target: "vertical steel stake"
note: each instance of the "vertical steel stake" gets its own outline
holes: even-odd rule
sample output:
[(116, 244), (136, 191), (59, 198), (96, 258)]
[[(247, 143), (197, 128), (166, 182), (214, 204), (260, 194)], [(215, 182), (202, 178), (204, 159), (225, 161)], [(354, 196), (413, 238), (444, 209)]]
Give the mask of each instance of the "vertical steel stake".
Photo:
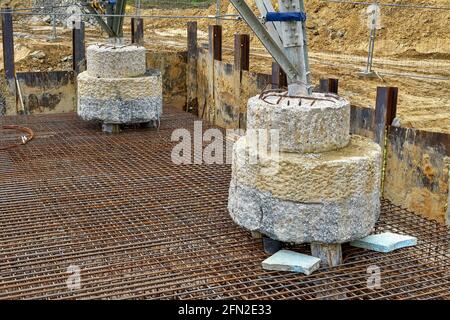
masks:
[(325, 93), (331, 93), (338, 94), (338, 86), (339, 80), (337, 79), (330, 78), (328, 79), (320, 79), (320, 92)]
[(278, 63), (274, 61), (273, 63), (272, 61), (272, 78), (271, 76), (272, 89), (279, 89), (287, 87), (287, 77), (285, 72), (283, 71)]
[(131, 18), (131, 26), (132, 42), (133, 44), (142, 45), (144, 44), (144, 26), (143, 19), (141, 18)]
[(2, 10), (2, 29), (3, 51), (3, 59), (5, 76), (7, 81), (10, 93), (14, 95), (16, 94), (15, 73), (14, 50), (13, 26), (12, 13), (12, 9), (8, 7)]
[(196, 20), (191, 22), (188, 22), (187, 27), (188, 41), (187, 46), (188, 50), (187, 57), (187, 105), (186, 107), (188, 112), (194, 113), (198, 116), (199, 114), (197, 94), (198, 85), (197, 80), (197, 66), (198, 54), (197, 31), (197, 24)]
[(79, 27), (72, 30), (73, 52), (73, 69), (75, 72), (77, 74), (84, 71), (85, 69), (86, 58), (85, 53), (85, 25), (83, 21), (81, 21)]

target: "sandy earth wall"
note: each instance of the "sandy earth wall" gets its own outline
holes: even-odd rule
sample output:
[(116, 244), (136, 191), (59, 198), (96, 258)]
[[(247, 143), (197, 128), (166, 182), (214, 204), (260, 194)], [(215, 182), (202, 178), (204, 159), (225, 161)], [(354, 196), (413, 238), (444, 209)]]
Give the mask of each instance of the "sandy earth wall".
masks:
[[(234, 65), (220, 61), (213, 60), (207, 49), (199, 48), (197, 67), (197, 76), (198, 94), (197, 98), (198, 102), (199, 116), (204, 119), (224, 128), (245, 128), (247, 107), (247, 102), (249, 98), (258, 94), (270, 84), (271, 80), (271, 75), (236, 70)], [(190, 80), (195, 81), (195, 79)]]
[(73, 112), (76, 108), (76, 83), (74, 79), (74, 75), (72, 71), (53, 71), (49, 72), (19, 72), (16, 74), (18, 83), (23, 100), (23, 109), (20, 100), (16, 100), (14, 96), (7, 90), (1, 91), (6, 101), (6, 107), (4, 111), (5, 115), (14, 115), (21, 112), (28, 114), (41, 114), (58, 113)]
[(161, 71), (163, 84), (163, 105), (169, 105), (181, 110), (186, 110), (187, 91), (186, 80), (187, 52), (150, 51), (148, 51), (147, 54), (147, 68), (157, 69)]
[(390, 127), (387, 139), (386, 175), (384, 186), (384, 196), (396, 204), (427, 217), (444, 223), (446, 219), (446, 213), (448, 204), (449, 184), (450, 149), (450, 135), (400, 127)]

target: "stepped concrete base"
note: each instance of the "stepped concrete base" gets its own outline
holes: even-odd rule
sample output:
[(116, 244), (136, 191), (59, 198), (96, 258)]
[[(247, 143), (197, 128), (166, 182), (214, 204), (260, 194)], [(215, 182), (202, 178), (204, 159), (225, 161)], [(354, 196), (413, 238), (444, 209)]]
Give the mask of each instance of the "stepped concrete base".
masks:
[(91, 76), (103, 78), (126, 78), (142, 76), (146, 71), (146, 48), (144, 47), (133, 45), (118, 45), (104, 44), (102, 45), (92, 45), (88, 47), (86, 51), (87, 65), (87, 69)]
[(99, 78), (91, 76), (89, 71), (81, 73), (78, 77), (78, 115), (85, 120), (94, 120), (109, 124), (122, 124), (145, 123), (153, 121), (159, 121), (162, 111), (163, 102), (162, 91), (162, 85), (160, 72), (155, 70), (149, 70), (144, 76), (135, 78)]
[(379, 217), (380, 201), (381, 148), (369, 139), (353, 136), (349, 145), (341, 150), (312, 154), (281, 153), (278, 158), (268, 155), (255, 164), (250, 163), (246, 136), (242, 137), (235, 143), (233, 151), (232, 179), (230, 187), (228, 208), (231, 216), (237, 224), (247, 229), (260, 232), (272, 238), (283, 242), (337, 244), (359, 239), (371, 233)]
[(146, 49), (142, 46), (114, 44), (105, 44), (103, 45), (90, 45), (87, 50), (87, 70), (77, 76), (78, 86), (77, 90), (78, 102), (77, 111), (79, 116), (85, 120), (102, 122), (103, 132), (112, 133), (119, 132), (119, 124), (145, 124), (152, 126), (159, 123), (162, 112), (163, 101), (161, 72), (157, 70), (146, 70)]
[(315, 153), (339, 149), (348, 145), (350, 138), (349, 130), (350, 126), (350, 103), (344, 99), (337, 97), (329, 96), (319, 93), (314, 93), (312, 97), (323, 100), (311, 100), (303, 98), (291, 98), (285, 97), (280, 100), (280, 96), (268, 96), (263, 100), (258, 96), (249, 99), (247, 111), (247, 129), (277, 129), (279, 132), (280, 146), (280, 151), (304, 153)]
[(381, 171), (381, 147), (369, 139), (358, 136), (352, 136), (350, 144), (345, 148), (338, 150), (314, 154), (306, 154), (283, 152), (276, 154), (259, 154), (256, 162), (251, 155), (253, 149), (250, 141), (245, 135), (235, 143), (233, 148), (232, 177), (236, 184), (241, 185), (271, 193), (274, 198), (308, 204), (336, 203), (345, 202), (352, 198), (371, 198), (371, 194), (379, 195)]
[(145, 99), (126, 100), (114, 99), (106, 100), (108, 101), (80, 97), (78, 104), (78, 115), (88, 121), (98, 121), (110, 124), (129, 124), (146, 123), (159, 120), (162, 113), (162, 97), (149, 97)]

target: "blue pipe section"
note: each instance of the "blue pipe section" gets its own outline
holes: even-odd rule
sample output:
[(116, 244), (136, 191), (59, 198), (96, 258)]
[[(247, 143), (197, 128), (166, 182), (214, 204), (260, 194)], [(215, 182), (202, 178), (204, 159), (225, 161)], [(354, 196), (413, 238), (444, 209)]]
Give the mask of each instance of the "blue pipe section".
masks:
[(266, 21), (298, 21), (302, 22), (306, 21), (306, 13), (304, 12), (268, 12), (266, 16)]

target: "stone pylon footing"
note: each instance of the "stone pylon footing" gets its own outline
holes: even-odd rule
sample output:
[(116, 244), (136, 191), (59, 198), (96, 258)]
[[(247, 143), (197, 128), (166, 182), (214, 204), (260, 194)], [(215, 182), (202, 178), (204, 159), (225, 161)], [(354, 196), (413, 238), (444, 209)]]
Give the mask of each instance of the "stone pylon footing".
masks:
[(146, 51), (145, 47), (135, 46), (137, 45), (119, 46), (109, 45), (92, 45), (88, 47), (86, 51), (87, 65), (87, 69), (92, 77), (109, 78), (126, 78), (142, 76), (146, 71)]
[(87, 50), (87, 71), (78, 75), (78, 115), (85, 120), (92, 120), (99, 121), (105, 124), (124, 124), (147, 123), (159, 120), (162, 113), (162, 82), (160, 70), (146, 70), (146, 48), (136, 46), (92, 45)]
[(303, 203), (319, 204), (324, 202), (340, 203), (354, 197), (372, 198), (373, 193), (379, 197), (379, 184), (381, 172), (381, 148), (369, 139), (358, 136), (353, 136), (349, 145), (342, 149), (314, 154), (308, 154), (284, 152), (277, 154), (260, 154), (255, 164), (251, 155), (251, 143), (245, 135), (234, 144), (232, 169), (233, 173), (233, 181), (238, 184), (269, 192), (278, 199)]
[(293, 98), (282, 98), (276, 106), (268, 102), (268, 97), (263, 100), (258, 97), (250, 98), (248, 113), (249, 124), (251, 129), (278, 129), (280, 152), (262, 152), (253, 145), (255, 140), (248, 135), (240, 138), (233, 147), (232, 177), (230, 186), (228, 209), (233, 220), (239, 225), (249, 230), (259, 232), (273, 239), (285, 242), (317, 244), (320, 248), (326, 245), (337, 245), (364, 237), (372, 232), (380, 213), (380, 187), (382, 154), (380, 146), (369, 139), (363, 137), (350, 135), (350, 111), (348, 102), (340, 98), (315, 94), (317, 100)]
[(327, 96), (320, 93), (314, 93), (313, 97), (322, 100), (311, 100), (292, 98), (285, 97), (280, 100), (280, 96), (269, 96), (263, 100), (258, 97), (254, 97), (248, 100), (247, 123), (247, 129), (274, 129), (279, 130), (280, 145), (279, 147), (281, 151), (306, 153), (313, 153), (328, 151), (342, 148), (348, 145), (350, 137), (349, 135), (350, 121), (350, 106), (349, 102), (338, 97)]

